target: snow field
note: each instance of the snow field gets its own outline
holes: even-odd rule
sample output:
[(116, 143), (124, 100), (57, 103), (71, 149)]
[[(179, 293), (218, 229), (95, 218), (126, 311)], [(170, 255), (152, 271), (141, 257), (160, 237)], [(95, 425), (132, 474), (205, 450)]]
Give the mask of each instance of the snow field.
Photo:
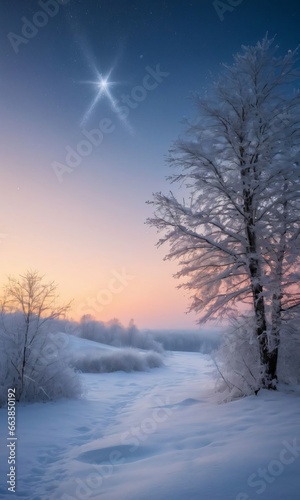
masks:
[[(300, 415), (299, 392), (276, 392), (262, 391), (258, 395), (220, 405), (214, 392), (213, 365), (209, 357), (198, 353), (177, 353), (168, 353), (164, 359), (165, 366), (146, 372), (94, 374), (81, 374), (86, 391), (85, 399), (18, 406), (17, 411), (17, 498), (29, 500), (82, 500), (86, 499), (123, 500), (254, 500), (295, 500), (299, 498), (300, 438)], [(2, 479), (7, 472), (7, 451), (4, 445), (6, 436), (1, 435), (2, 443), (0, 455)], [(1, 429), (6, 428), (6, 411), (3, 407), (0, 411)], [(0, 489), (1, 498), (9, 498), (4, 481)], [(86, 341), (75, 339), (83, 352)]]

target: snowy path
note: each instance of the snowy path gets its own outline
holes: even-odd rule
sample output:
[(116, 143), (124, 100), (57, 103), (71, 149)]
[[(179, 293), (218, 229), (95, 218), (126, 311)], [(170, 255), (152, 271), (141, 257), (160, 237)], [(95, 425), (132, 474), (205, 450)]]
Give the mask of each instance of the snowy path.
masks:
[[(208, 357), (194, 353), (176, 353), (167, 356), (165, 367), (144, 373), (119, 373), (96, 375), (83, 375), (88, 391), (85, 400), (23, 406), (18, 408), (18, 489), (17, 498), (32, 500), (56, 500), (93, 499), (116, 500), (248, 500), (252, 499), (275, 500), (299, 500), (300, 442), (300, 398), (297, 394), (266, 393), (224, 405), (217, 405), (213, 398), (212, 366)], [(1, 445), (1, 480), (5, 476), (7, 468), (5, 447)], [(5, 429), (5, 409), (0, 410), (1, 429)], [(9, 498), (3, 481), (0, 488), (1, 498)]]

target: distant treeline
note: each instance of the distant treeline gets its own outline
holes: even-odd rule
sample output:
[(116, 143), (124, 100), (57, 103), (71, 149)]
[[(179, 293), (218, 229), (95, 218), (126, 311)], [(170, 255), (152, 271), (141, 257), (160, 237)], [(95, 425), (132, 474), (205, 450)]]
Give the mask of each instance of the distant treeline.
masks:
[(128, 326), (123, 326), (118, 319), (114, 319), (108, 322), (97, 321), (89, 316), (84, 316), (80, 322), (74, 322), (63, 320), (56, 321), (55, 329), (73, 334), (82, 338), (118, 347), (130, 347), (147, 350), (155, 351), (161, 353), (165, 350), (173, 351), (200, 352), (204, 354), (208, 354), (219, 347), (221, 339), (220, 332), (215, 329), (195, 330), (141, 330), (135, 326), (132, 321)]

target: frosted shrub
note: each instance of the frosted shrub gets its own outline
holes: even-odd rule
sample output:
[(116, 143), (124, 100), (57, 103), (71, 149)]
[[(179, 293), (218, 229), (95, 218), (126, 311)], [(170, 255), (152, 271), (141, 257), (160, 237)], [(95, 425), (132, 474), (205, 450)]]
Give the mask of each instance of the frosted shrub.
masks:
[(68, 365), (63, 347), (60, 343), (59, 337), (50, 335), (55, 321), (64, 316), (71, 304), (58, 305), (57, 285), (52, 281), (47, 283), (39, 272), (30, 270), (17, 277), (8, 277), (8, 283), (4, 285), (2, 294), (0, 298), (0, 405), (5, 405), (8, 387), (15, 389), (16, 401), (29, 402), (51, 400), (63, 397), (72, 397), (80, 393), (80, 388), (77, 376)]
[(287, 384), (300, 384), (300, 347), (299, 324), (299, 318), (293, 319), (283, 323), (281, 334), (281, 343), (279, 348), (278, 367), (278, 381)]
[(225, 401), (232, 400), (255, 393), (259, 388), (261, 378), (262, 370), (260, 362), (260, 358), (258, 342), (254, 332), (254, 321), (250, 318), (244, 318), (236, 321), (224, 334), (223, 342), (216, 352), (214, 356), (217, 372), (217, 391), (222, 394), (221, 400)]
[(61, 398), (72, 398), (81, 394), (81, 389), (79, 377), (69, 365), (67, 361), (66, 346), (59, 334), (50, 334), (48, 326), (40, 329), (36, 336), (36, 325), (32, 320), (28, 334), (23, 380), (22, 384), (20, 376), (23, 360), (24, 332), (23, 314), (14, 314), (12, 315), (2, 315), (0, 327), (0, 406), (5, 406), (8, 387), (15, 388), (17, 401), (24, 402), (33, 402), (55, 400)]
[(154, 352), (141, 353), (133, 350), (134, 349), (121, 349), (118, 351), (107, 352), (90, 355), (83, 355), (79, 356), (70, 363), (79, 371), (87, 373), (107, 373), (119, 371), (129, 372), (138, 371), (146, 371), (152, 368), (158, 368), (164, 364), (160, 355)]
[[(224, 334), (223, 342), (218, 350), (214, 355), (214, 359), (217, 371), (217, 391), (223, 394), (221, 400), (226, 401), (257, 393), (260, 387), (260, 382), (262, 375), (262, 367), (260, 363), (258, 340), (255, 335), (254, 324), (254, 320), (250, 317), (244, 317), (238, 320), (235, 320), (231, 327)], [(282, 322), (279, 349), (277, 375), (279, 383), (288, 384), (300, 384), (300, 337), (298, 332), (299, 318), (291, 318)]]

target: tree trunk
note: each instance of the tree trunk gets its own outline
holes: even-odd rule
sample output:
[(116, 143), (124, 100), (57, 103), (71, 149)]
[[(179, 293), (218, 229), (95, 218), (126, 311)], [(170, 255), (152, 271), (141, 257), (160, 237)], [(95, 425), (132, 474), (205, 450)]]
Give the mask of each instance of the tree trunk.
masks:
[[(269, 350), (270, 351), (269, 372), (271, 380), (276, 384), (277, 380), (277, 368), (280, 340), (281, 322), (282, 300), (282, 288), (283, 268), (283, 264), (286, 247), (286, 239), (287, 201), (285, 197), (283, 204), (283, 223), (282, 231), (280, 236), (279, 249), (277, 253), (277, 261), (275, 273), (275, 277), (277, 278), (277, 283), (272, 298), (272, 312), (271, 319), (272, 323), (271, 330), (271, 334)], [(284, 185), (284, 192), (286, 192), (288, 188), (287, 179)]]
[(259, 343), (261, 362), (264, 368), (264, 371), (262, 379), (262, 385), (264, 388), (276, 390), (278, 356), (280, 341), (281, 311), (281, 294), (274, 293), (272, 300), (272, 323), (270, 339), (268, 337), (264, 302), (262, 294), (264, 288), (257, 282), (252, 282), (252, 286), (254, 303), (254, 308), (256, 320), (256, 333)]
[[(244, 210), (246, 217), (246, 233), (248, 244), (247, 252), (249, 261), (249, 272), (253, 298), (253, 304), (256, 321), (256, 334), (259, 344), (260, 360), (263, 367), (263, 371), (261, 383), (263, 388), (274, 389), (273, 379), (276, 372), (277, 358), (274, 353), (269, 353), (269, 344), (267, 332), (267, 324), (265, 306), (263, 283), (261, 270), (256, 239), (256, 233), (254, 212), (253, 205), (253, 197), (249, 188), (245, 188), (243, 193), (244, 199)], [(242, 179), (249, 178), (249, 173), (248, 169), (242, 169)]]
[(278, 353), (278, 349), (279, 345), (271, 351), (269, 354), (268, 371), (268, 375), (269, 385), (267, 388), (276, 390), (277, 374)]
[[(256, 321), (256, 335), (258, 340), (260, 353), (260, 360), (262, 365), (264, 369), (262, 376), (262, 386), (265, 388), (270, 388), (270, 380), (272, 380), (270, 370), (271, 369), (270, 362), (269, 343), (268, 345), (267, 327), (263, 294), (263, 288), (261, 284), (257, 281), (257, 268), (256, 263), (252, 262), (249, 269), (252, 269), (253, 274), (251, 274), (254, 310)], [(255, 279), (252, 278), (255, 276)]]
[(27, 351), (28, 343), (28, 335), (30, 324), (30, 313), (28, 313), (25, 320), (25, 329), (24, 342), (22, 356), (21, 364), (20, 391), (20, 398), (21, 398), (24, 388), (24, 379), (26, 364)]
[(269, 348), (270, 364), (270, 376), (272, 381), (277, 381), (277, 369), (278, 357), (280, 341), (281, 317), (281, 305), (282, 296), (281, 291), (276, 291), (278, 292), (274, 292), (272, 299), (272, 322), (270, 344)]

